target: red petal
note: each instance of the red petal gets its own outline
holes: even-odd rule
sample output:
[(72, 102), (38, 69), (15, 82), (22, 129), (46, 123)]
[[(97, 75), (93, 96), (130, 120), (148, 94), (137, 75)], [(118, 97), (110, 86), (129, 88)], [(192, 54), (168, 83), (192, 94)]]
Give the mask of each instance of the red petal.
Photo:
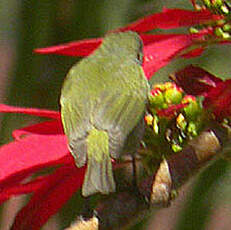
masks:
[(193, 65), (189, 65), (177, 72), (172, 76), (171, 76), (175, 83), (179, 86), (188, 94), (197, 96), (200, 95), (207, 93), (210, 89), (216, 87), (217, 84), (222, 81), (221, 79), (216, 77), (203, 69), (199, 67)]
[(158, 42), (169, 39), (177, 37), (183, 35), (181, 34), (140, 34), (140, 36), (142, 39), (144, 46), (146, 46), (156, 42)]
[(223, 82), (217, 84), (217, 86), (211, 89), (205, 98), (204, 102), (203, 100), (203, 105), (204, 107), (212, 110), (218, 119), (221, 119), (227, 117), (231, 115), (231, 79), (230, 79)]
[(194, 39), (198, 39), (203, 36), (198, 34), (196, 35), (180, 34), (176, 34), (174, 37), (173, 34), (170, 38), (152, 43), (149, 44), (151, 45), (146, 45), (144, 48), (144, 60), (143, 67), (147, 78), (150, 79), (154, 73), (164, 66), (166, 65), (183, 50), (189, 47), (193, 44)]
[(35, 191), (39, 189), (45, 182), (49, 177), (53, 176), (54, 175), (51, 175), (47, 176), (41, 177), (31, 182), (29, 182), (25, 184), (20, 184), (22, 183), (16, 184), (11, 185), (13, 186), (1, 188), (0, 197), (0, 204), (5, 201), (12, 197), (17, 195), (30, 193)]
[(49, 181), (40, 189), (36, 191), (30, 201), (18, 214), (12, 227), (12, 230), (39, 230), (42, 225), (48, 220), (50, 216), (56, 213), (63, 205), (73, 194), (75, 192), (80, 188), (83, 182), (84, 173), (85, 171), (83, 167), (79, 169), (73, 165), (67, 167), (63, 167), (57, 170), (55, 174), (56, 176), (52, 178), (54, 179)]
[(171, 29), (180, 27), (191, 26), (204, 23), (209, 21), (212, 20), (217, 20), (221, 17), (220, 16), (211, 14), (211, 12), (207, 10), (195, 11), (186, 10), (178, 9), (165, 9), (163, 12), (154, 14), (151, 15), (143, 18), (125, 27), (118, 29), (120, 31), (126, 31), (130, 30), (135, 31), (140, 33), (150, 31), (157, 28), (162, 29)]
[(39, 48), (34, 50), (34, 52), (41, 54), (55, 54), (71, 56), (87, 56), (91, 53), (101, 44), (102, 40), (101, 38), (97, 38), (95, 39), (89, 39), (73, 42), (68, 43), (50, 47), (44, 48)]
[(27, 108), (11, 106), (3, 104), (0, 104), (0, 112), (7, 113), (20, 113), (32, 115), (42, 117), (44, 117), (56, 119), (60, 119), (60, 113), (56, 111), (45, 110), (41, 109), (33, 108)]
[(185, 59), (197, 57), (201, 55), (204, 51), (204, 48), (203, 48), (199, 47), (201, 48), (196, 48), (187, 53), (183, 55), (180, 56), (183, 58), (187, 58)]
[(13, 132), (13, 137), (17, 140), (21, 140), (19, 139), (23, 138), (28, 135), (34, 134), (51, 135), (55, 135), (59, 134), (64, 135), (61, 121), (59, 120), (51, 120), (53, 121), (48, 121), (25, 127), (21, 129), (15, 130)]
[(0, 187), (7, 186), (16, 183), (24, 178), (40, 169), (45, 167), (58, 165), (73, 161), (73, 159), (69, 153), (67, 146), (66, 136), (62, 135), (32, 135), (25, 138), (20, 141), (15, 141), (11, 143), (4, 145), (0, 148)]

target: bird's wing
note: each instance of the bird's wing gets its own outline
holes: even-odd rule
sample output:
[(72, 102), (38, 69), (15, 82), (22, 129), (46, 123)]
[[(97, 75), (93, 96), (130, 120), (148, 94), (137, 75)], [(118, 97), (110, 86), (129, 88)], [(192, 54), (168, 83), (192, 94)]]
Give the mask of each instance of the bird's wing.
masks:
[(124, 146), (124, 144), (129, 134), (142, 118), (145, 110), (146, 102), (144, 98), (141, 98), (133, 92), (123, 93), (125, 92), (118, 90), (113, 91), (115, 92), (109, 91), (104, 91), (102, 95), (102, 100), (99, 100), (99, 104), (95, 107), (94, 116), (92, 121), (95, 127), (100, 130), (107, 130), (109, 137), (109, 150), (112, 157), (118, 158)]
[(61, 101), (62, 106), (61, 107), (61, 113), (62, 121), (65, 133), (68, 139), (68, 143), (69, 149), (73, 156), (78, 167), (79, 167), (83, 166), (86, 162), (87, 156), (87, 145), (86, 141), (88, 130), (92, 129), (91, 128), (89, 121), (89, 111), (85, 110), (88, 106), (88, 102), (85, 102), (85, 103), (84, 107), (81, 103), (66, 99)]

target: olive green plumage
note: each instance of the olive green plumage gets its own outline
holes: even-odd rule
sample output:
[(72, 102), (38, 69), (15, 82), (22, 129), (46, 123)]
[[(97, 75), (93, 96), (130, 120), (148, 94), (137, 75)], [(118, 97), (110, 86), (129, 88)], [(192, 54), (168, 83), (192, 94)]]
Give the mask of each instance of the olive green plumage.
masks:
[(133, 154), (136, 150), (143, 133), (143, 118), (149, 90), (149, 86), (141, 66), (142, 62), (142, 43), (138, 35), (133, 32), (122, 32), (107, 35), (98, 49), (91, 55), (83, 59), (71, 68), (65, 80), (62, 88), (60, 101), (61, 105), (61, 114), (64, 131), (68, 139), (69, 149), (75, 160), (77, 166), (81, 167), (87, 163), (87, 169), (83, 185), (82, 192), (83, 196), (88, 196), (97, 192), (105, 194), (115, 191), (115, 184), (113, 176), (111, 158), (117, 158), (122, 154), (126, 153)]

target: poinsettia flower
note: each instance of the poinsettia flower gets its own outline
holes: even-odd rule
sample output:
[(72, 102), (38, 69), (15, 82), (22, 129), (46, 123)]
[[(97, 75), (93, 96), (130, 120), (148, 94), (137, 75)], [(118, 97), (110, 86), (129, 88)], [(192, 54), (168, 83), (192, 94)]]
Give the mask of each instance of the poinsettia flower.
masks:
[[(47, 221), (49, 217), (57, 212), (63, 205), (82, 185), (84, 176), (85, 168), (78, 168), (76, 167), (67, 147), (67, 141), (63, 132), (59, 112), (45, 110), (21, 108), (0, 104), (0, 112), (9, 113), (21, 113), (50, 118), (53, 120), (43, 122), (14, 131), (13, 134), (15, 141), (5, 145), (0, 148), (0, 204), (13, 196), (22, 194), (33, 193), (32, 197), (29, 202), (17, 215), (12, 229), (17, 230), (24, 230), (29, 229), (34, 230), (38, 229)], [(29, 181), (25, 180), (36, 172), (49, 167), (56, 168), (51, 174), (40, 176)]]
[[(63, 132), (59, 112), (53, 111), (34, 109), (19, 108), (4, 105), (0, 105), (0, 112), (21, 113), (49, 118), (50, 120), (14, 131), (13, 134), (15, 141), (0, 147), (0, 203), (16, 195), (28, 193), (34, 193), (26, 206), (17, 214), (12, 230), (38, 230), (47, 221), (49, 217), (57, 212), (62, 206), (82, 185), (84, 176), (85, 168), (77, 168), (67, 148), (67, 140)], [(144, 33), (157, 28), (164, 29), (169, 29), (195, 25), (206, 24), (219, 20), (222, 16), (212, 14), (209, 10), (194, 11), (175, 9), (165, 9), (163, 12), (151, 15), (142, 19), (123, 28), (118, 29), (117, 31), (126, 31), (130, 30), (138, 32), (144, 44), (144, 58), (143, 67), (148, 80), (158, 70), (169, 63), (175, 57), (179, 56), (192, 57), (201, 54), (205, 46), (208, 35), (213, 35), (213, 31), (208, 28), (202, 30), (195, 34), (161, 34), (156, 35)], [(92, 53), (102, 42), (102, 38), (89, 39), (57, 46), (34, 50), (38, 53), (48, 54), (49, 53), (74, 56), (86, 56)], [(54, 168), (52, 173), (34, 178), (32, 175), (45, 168), (50, 168)], [(196, 44), (195, 49), (191, 50), (189, 48)], [(176, 111), (175, 107), (170, 111)], [(33, 178), (28, 181), (29, 177)]]
[[(125, 27), (117, 29), (116, 32), (123, 31), (134, 31), (139, 33), (144, 43), (144, 58), (143, 67), (147, 78), (150, 79), (154, 73), (167, 64), (175, 57), (180, 55), (187, 58), (194, 57), (201, 54), (205, 48), (200, 45), (205, 39), (212, 31), (209, 29), (202, 30), (196, 34), (161, 34), (156, 35), (152, 34), (143, 34), (146, 32), (156, 29), (169, 29), (204, 24), (218, 20), (222, 18), (222, 16), (213, 14), (208, 10), (195, 11), (178, 9), (164, 9), (163, 12), (150, 15), (139, 20)], [(55, 54), (73, 56), (86, 56), (92, 53), (102, 42), (102, 38), (98, 38), (94, 39), (88, 39), (51, 47), (36, 49), (35, 52), (42, 54)], [(196, 43), (198, 47), (194, 47), (195, 51), (191, 50), (186, 50)]]

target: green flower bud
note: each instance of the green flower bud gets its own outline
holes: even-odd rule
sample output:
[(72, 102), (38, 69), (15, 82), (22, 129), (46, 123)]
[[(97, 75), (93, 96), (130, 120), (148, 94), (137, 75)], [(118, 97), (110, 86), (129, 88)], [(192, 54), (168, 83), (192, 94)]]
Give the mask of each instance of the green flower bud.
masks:
[(178, 152), (182, 150), (182, 147), (180, 145), (176, 144), (172, 144), (172, 149), (174, 152)]
[(199, 115), (200, 115), (202, 111), (202, 107), (200, 103), (201, 102), (196, 101), (195, 97), (187, 95), (187, 97), (186, 95), (182, 101), (182, 103), (190, 103), (182, 110), (184, 110), (186, 119), (189, 121), (196, 120)]
[(149, 102), (152, 108), (162, 108), (163, 105), (165, 101), (164, 102), (164, 97), (162, 92), (158, 89), (153, 89), (150, 94), (149, 97)]
[(206, 7), (207, 6), (209, 9), (211, 7), (211, 3), (210, 0), (203, 0), (203, 1)]
[(215, 35), (219, 37), (221, 37), (225, 39), (226, 39), (230, 38), (230, 34), (226, 32), (223, 31), (222, 28), (218, 27), (215, 29)]
[(177, 127), (181, 129), (181, 130), (185, 130), (185, 129), (187, 125), (187, 121), (186, 121), (184, 116), (180, 113), (177, 117), (176, 119), (176, 123)]
[(190, 27), (189, 30), (190, 33), (193, 34), (200, 32), (199, 31), (199, 30), (193, 27)]
[(216, 36), (221, 37), (222, 37), (223, 32), (222, 28), (218, 27), (214, 29), (216, 30), (214, 31)]
[(198, 132), (196, 123), (195, 123), (191, 121), (192, 122), (189, 122), (187, 130), (189, 134), (190, 135), (194, 137), (198, 135)]
[(156, 116), (154, 116), (153, 119), (153, 130), (155, 134), (158, 134), (159, 132), (159, 125), (158, 127), (159, 118)]
[(229, 24), (225, 24), (223, 27), (223, 31), (227, 32), (231, 30), (231, 25)]
[(182, 98), (182, 91), (177, 87), (173, 86), (173, 87), (166, 89), (165, 93), (164, 91), (164, 96), (167, 104), (179, 104), (181, 102)]
[(220, 7), (221, 10), (223, 14), (229, 14), (229, 8), (228, 10), (227, 6), (224, 5)]
[(214, 7), (218, 7), (217, 8), (222, 6), (223, 4), (223, 0), (213, 0), (212, 3)]

